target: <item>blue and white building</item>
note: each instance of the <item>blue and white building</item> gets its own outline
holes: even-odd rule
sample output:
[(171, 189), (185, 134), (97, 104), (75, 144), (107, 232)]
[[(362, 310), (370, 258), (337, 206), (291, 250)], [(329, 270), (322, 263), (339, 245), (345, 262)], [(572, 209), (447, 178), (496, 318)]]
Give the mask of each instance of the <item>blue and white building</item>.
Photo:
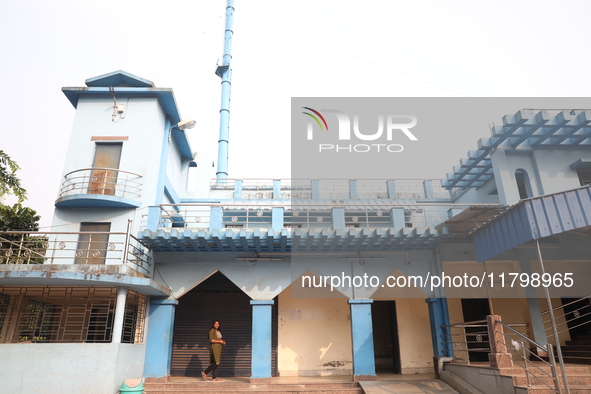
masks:
[[(454, 325), (498, 314), (537, 342), (546, 345), (549, 326), (542, 314), (547, 309), (543, 295), (530, 288), (517, 288), (514, 294), (498, 296), (498, 288), (481, 288), (472, 296), (436, 286), (381, 287), (388, 278), (466, 273), (479, 277), (490, 272), (534, 273), (539, 256), (531, 241), (541, 238), (541, 252), (550, 267), (562, 266), (583, 278), (590, 259), (591, 194), (587, 185), (591, 180), (590, 110), (524, 110), (508, 116), (443, 180), (362, 180), (206, 179), (199, 171), (186, 132), (172, 89), (156, 87), (152, 82), (121, 70), (86, 80), (86, 87), (63, 87), (64, 95), (77, 110), (50, 233), (0, 233), (0, 379), (4, 392), (115, 392), (124, 379), (166, 380), (175, 375), (196, 376), (208, 365), (207, 331), (213, 319), (220, 320), (226, 342), (220, 374), (250, 377), (253, 383), (267, 382), (272, 376), (315, 376), (350, 375), (355, 380), (375, 379), (377, 370), (406, 374), (433, 372), (439, 358), (455, 356), (457, 361), (468, 360), (465, 334), (459, 340)], [(333, 291), (313, 285), (326, 273), (324, 267), (336, 267), (353, 276), (379, 277), (378, 287), (337, 286)], [(208, 195), (191, 190), (192, 182), (209, 182)], [(567, 326), (558, 339), (565, 345), (575, 331)], [(556, 308), (568, 301), (553, 297)], [(304, 256), (304, 265), (293, 264)]]

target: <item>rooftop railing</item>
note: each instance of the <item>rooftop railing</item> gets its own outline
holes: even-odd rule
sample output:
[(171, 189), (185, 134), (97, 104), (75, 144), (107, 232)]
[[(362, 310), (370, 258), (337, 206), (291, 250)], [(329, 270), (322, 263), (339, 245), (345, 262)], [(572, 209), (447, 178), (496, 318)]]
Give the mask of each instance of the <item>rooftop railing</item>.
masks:
[(454, 197), (464, 191), (458, 190), (448, 191), (442, 187), (440, 179), (428, 179), (422, 180), (404, 179), (400, 180), (370, 179), (351, 180), (347, 179), (319, 179), (315, 180), (307, 179), (213, 179), (210, 184), (213, 197), (227, 199), (360, 199), (429, 199), (452, 201)]
[[(450, 208), (465, 209), (470, 205), (425, 203), (393, 204), (383, 203), (370, 205), (349, 201), (345, 204), (338, 201), (329, 202), (311, 201), (292, 201), (288, 202), (263, 200), (264, 201), (234, 201), (226, 203), (198, 203), (164, 204), (160, 205), (160, 215), (157, 228), (213, 229), (236, 228), (262, 229), (277, 228), (330, 229), (337, 223), (342, 228), (367, 228), (420, 228), (435, 227), (444, 223), (448, 218)], [(141, 229), (147, 228), (147, 214), (143, 219)], [(333, 208), (343, 208), (340, 213), (333, 212)], [(273, 213), (273, 208), (280, 208), (277, 212)]]

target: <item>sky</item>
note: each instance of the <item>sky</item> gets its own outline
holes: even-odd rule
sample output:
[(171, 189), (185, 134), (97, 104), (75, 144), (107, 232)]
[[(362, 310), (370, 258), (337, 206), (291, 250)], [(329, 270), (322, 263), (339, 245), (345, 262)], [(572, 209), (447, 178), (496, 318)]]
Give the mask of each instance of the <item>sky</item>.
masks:
[[(591, 90), (591, 54), (588, 50), (588, 19), (591, 3), (584, 1), (434, 1), (322, 0), (308, 1), (236, 0), (232, 63), (233, 75), (230, 132), (229, 178), (290, 178), (290, 103), (292, 97), (585, 97)], [(222, 52), (226, 0), (191, 1), (75, 0), (0, 0), (0, 53), (2, 58), (0, 78), (0, 147), (22, 167), (18, 174), (29, 194), (25, 204), (42, 214), (41, 226), (48, 231), (61, 177), (75, 110), (61, 92), (62, 86), (83, 86), (86, 79), (121, 69), (152, 81), (159, 87), (173, 87), (182, 117), (197, 119), (197, 126), (187, 133), (201, 163), (216, 159), (219, 127), (220, 79), (213, 73)], [(437, 155), (428, 159), (431, 164), (406, 168), (404, 174), (392, 174), (392, 178), (443, 178), (489, 130), (481, 127), (450, 138)]]

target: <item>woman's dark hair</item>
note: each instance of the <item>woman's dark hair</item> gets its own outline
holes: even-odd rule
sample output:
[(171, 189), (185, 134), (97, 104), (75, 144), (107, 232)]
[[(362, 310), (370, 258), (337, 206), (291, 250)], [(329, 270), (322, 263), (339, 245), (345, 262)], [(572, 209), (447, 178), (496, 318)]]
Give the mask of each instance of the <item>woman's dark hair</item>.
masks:
[(221, 331), (221, 325), (220, 322), (218, 320), (214, 320), (212, 323), (212, 327), (213, 329), (216, 322), (219, 324), (220, 324), (219, 328), (218, 326), (218, 331)]

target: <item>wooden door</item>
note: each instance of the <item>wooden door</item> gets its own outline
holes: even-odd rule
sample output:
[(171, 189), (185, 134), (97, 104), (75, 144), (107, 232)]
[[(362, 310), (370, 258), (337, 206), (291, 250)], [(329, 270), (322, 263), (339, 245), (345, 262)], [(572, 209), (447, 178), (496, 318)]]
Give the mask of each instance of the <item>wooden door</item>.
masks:
[(93, 162), (88, 191), (89, 194), (115, 195), (117, 181), (117, 177), (121, 154), (122, 147), (122, 143), (97, 143)]

